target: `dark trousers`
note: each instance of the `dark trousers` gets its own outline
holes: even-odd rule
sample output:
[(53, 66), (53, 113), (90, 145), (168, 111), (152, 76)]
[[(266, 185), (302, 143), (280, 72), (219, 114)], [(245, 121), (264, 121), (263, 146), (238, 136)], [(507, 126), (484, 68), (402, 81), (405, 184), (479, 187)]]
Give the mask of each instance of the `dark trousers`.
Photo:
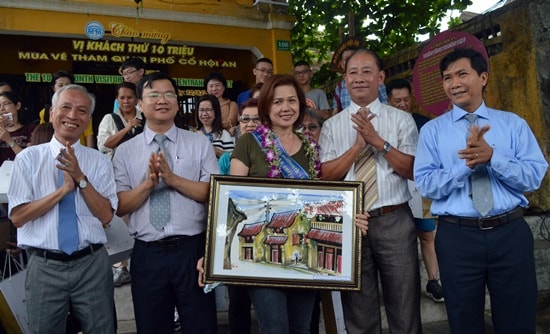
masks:
[(535, 333), (537, 288), (534, 258), (534, 243), (531, 230), (522, 217), (509, 223), (490, 230), (482, 230), (476, 227), (466, 227), (446, 222), (441, 218), (436, 236), (435, 243), (451, 334), (484, 334), (484, 311), (486, 286), (489, 291), (491, 303), (493, 325), (496, 333), (502, 334), (513, 333)]
[(230, 331), (231, 334), (251, 334), (251, 302), (248, 293), (247, 287), (243, 286), (227, 285), (229, 301), (228, 316)]
[(131, 258), (131, 273), (132, 277), (131, 286), (137, 332), (146, 334), (155, 333), (174, 333), (174, 307), (176, 307), (179, 315), (183, 334), (217, 334), (217, 319), (215, 295), (212, 291), (206, 295), (198, 285), (198, 274), (196, 268), (197, 260), (204, 254), (205, 240), (205, 234), (195, 236), (189, 237), (183, 243), (173, 247), (160, 247), (136, 240)]

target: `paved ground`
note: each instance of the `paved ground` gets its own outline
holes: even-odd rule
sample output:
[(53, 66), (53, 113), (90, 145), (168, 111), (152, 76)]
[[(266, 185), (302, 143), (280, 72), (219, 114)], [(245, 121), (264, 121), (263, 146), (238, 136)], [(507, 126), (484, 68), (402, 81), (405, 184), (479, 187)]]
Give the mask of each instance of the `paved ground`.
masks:
[[(115, 289), (115, 300), (117, 309), (118, 321), (118, 333), (125, 334), (132, 334), (136, 333), (130, 289), (129, 284)], [(539, 307), (537, 315), (537, 334), (545, 334), (550, 333), (550, 291), (546, 291), (539, 294)], [(434, 322), (423, 324), (423, 334), (448, 334), (449, 330), (446, 322)], [(219, 334), (229, 334), (227, 312), (218, 312)], [(493, 334), (490, 317), (486, 315), (486, 334)], [(327, 334), (322, 323), (320, 330), (321, 334)], [(260, 333), (256, 325), (253, 329), (253, 334)], [(385, 334), (390, 332), (384, 331)]]

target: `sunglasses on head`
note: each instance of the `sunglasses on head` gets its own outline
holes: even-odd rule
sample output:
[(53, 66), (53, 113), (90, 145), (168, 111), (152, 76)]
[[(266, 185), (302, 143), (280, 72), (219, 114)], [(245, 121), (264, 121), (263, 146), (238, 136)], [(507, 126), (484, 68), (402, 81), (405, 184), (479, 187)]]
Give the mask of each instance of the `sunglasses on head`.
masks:
[(249, 117), (251, 116), (242, 116), (238, 118), (239, 122), (246, 123), (253, 122), (257, 124), (259, 123), (259, 117), (257, 116)]

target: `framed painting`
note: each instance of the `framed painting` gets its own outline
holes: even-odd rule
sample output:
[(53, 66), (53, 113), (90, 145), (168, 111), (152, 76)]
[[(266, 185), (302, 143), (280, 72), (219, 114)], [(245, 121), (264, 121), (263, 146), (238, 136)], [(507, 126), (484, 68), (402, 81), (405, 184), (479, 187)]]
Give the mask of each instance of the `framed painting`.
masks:
[(210, 195), (205, 258), (205, 283), (218, 282), (239, 285), (347, 290), (360, 290), (361, 233), (354, 223), (356, 214), (362, 206), (362, 183), (351, 181), (331, 181), (259, 178), (213, 175), (210, 181)]

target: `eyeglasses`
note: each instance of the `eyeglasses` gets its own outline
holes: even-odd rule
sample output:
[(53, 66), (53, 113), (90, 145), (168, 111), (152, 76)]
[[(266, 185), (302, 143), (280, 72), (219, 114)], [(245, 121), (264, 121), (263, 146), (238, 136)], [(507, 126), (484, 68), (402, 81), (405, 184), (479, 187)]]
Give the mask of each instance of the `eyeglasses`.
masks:
[(273, 74), (273, 70), (271, 70), (263, 68), (254, 68), (258, 71), (262, 72), (264, 74), (271, 75)]
[(318, 125), (312, 124), (310, 125), (301, 125), (299, 128), (299, 130), (304, 131), (306, 130), (311, 131), (315, 131), (319, 129), (320, 127)]
[(123, 71), (122, 74), (123, 78), (125, 76), (129, 76), (138, 71), (138, 69), (134, 69), (134, 70)]
[(12, 102), (8, 101), (5, 102), (0, 104), (0, 109), (7, 109), (8, 106), (13, 104)]
[(172, 92), (158, 93), (160, 92), (152, 92), (148, 94), (147, 93), (146, 97), (152, 100), (158, 100), (162, 97), (163, 97), (167, 100), (170, 100), (177, 99), (177, 94)]
[(212, 108), (205, 108), (203, 109), (198, 109), (198, 113), (200, 114), (204, 113), (209, 114), (213, 112), (215, 110)]
[(307, 70), (294, 72), (295, 75), (298, 76), (303, 76), (307, 74), (312, 70), (309, 69)]
[(254, 117), (246, 116), (241, 116), (238, 118), (239, 122), (240, 122), (248, 124), (248, 123), (252, 122), (256, 124), (259, 124), (260, 122), (260, 120), (258, 116), (252, 116)]

